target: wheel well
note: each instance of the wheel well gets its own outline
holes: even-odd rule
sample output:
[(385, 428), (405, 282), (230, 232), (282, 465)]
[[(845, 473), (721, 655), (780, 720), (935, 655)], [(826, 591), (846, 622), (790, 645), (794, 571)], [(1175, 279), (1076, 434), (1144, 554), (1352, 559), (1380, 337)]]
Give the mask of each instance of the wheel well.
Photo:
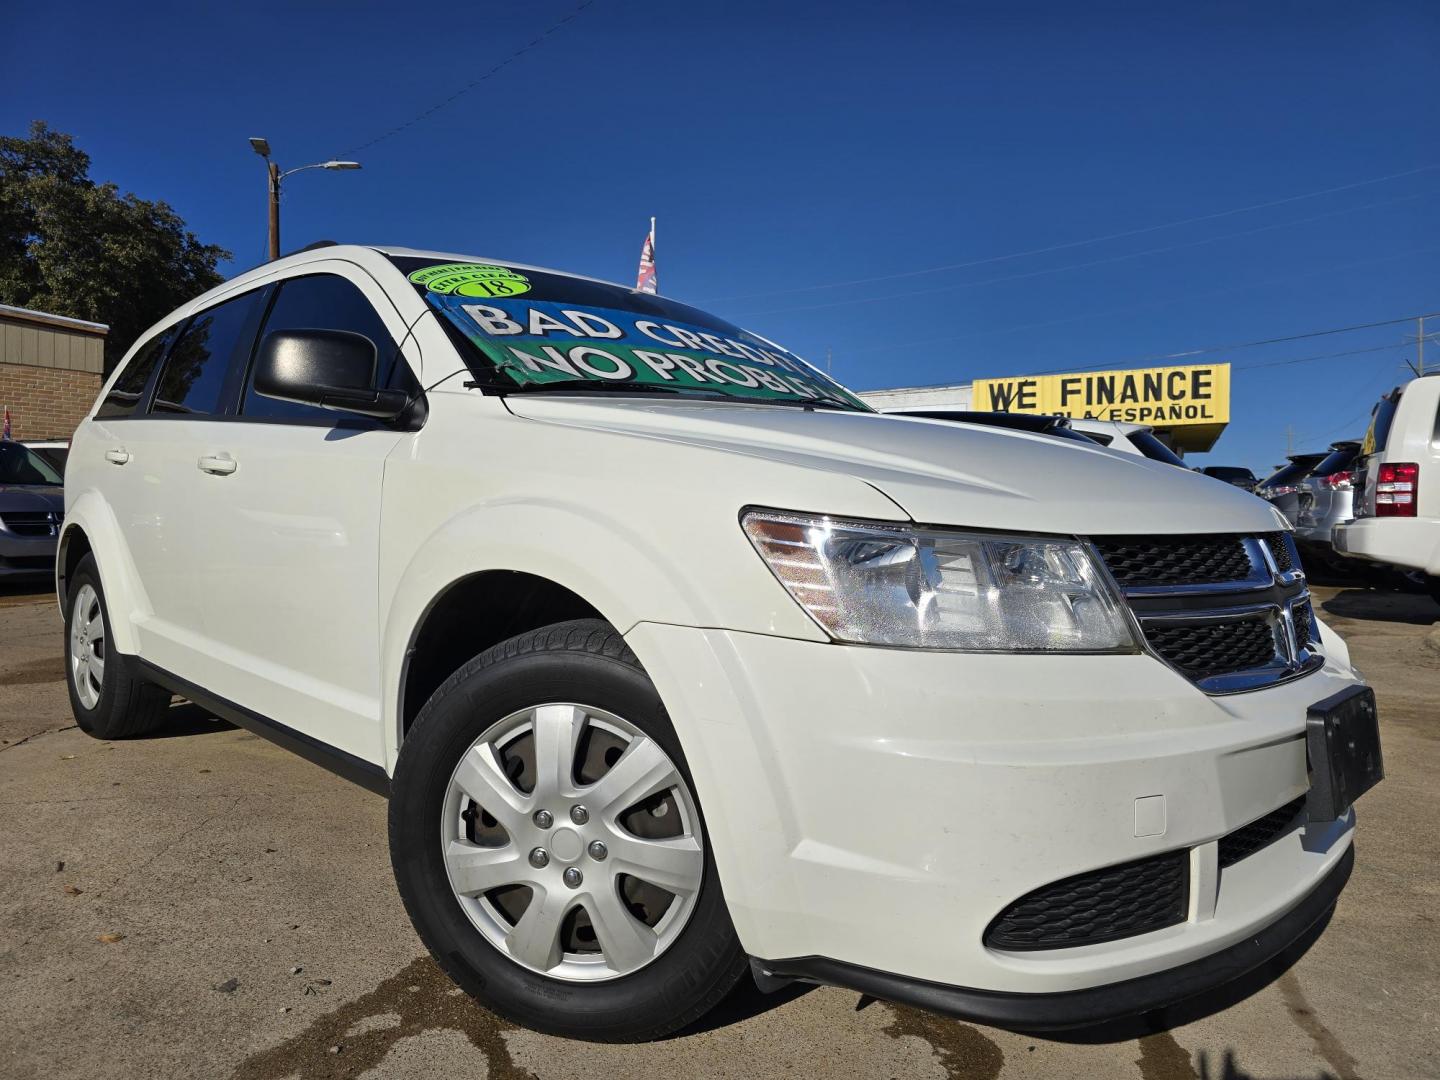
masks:
[(457, 581), (431, 605), (413, 637), (402, 676), (401, 733), (407, 732), (416, 715), (442, 683), (465, 663), (492, 646), (524, 632), (564, 620), (604, 617), (579, 595), (547, 579), (513, 571), (485, 571)]
[(92, 551), (92, 546), (87, 536), (81, 527), (77, 525), (66, 532), (63, 541), (63, 553), (59, 561), (60, 577), (57, 583), (57, 591), (63, 604), (68, 588), (68, 584), (80, 561)]

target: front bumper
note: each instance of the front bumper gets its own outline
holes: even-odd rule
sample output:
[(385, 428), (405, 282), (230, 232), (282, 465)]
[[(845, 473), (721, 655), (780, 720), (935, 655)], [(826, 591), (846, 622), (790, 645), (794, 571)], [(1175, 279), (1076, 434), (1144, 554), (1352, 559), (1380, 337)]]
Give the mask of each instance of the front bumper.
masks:
[(0, 579), (15, 577), (41, 577), (53, 575), (54, 571), (58, 539), (57, 535), (33, 536), (18, 535), (0, 526)]
[[(1308, 786), (1304, 738), (1307, 706), (1360, 681), (1342, 658), (1299, 680), (1251, 693), (1209, 698), (1152, 657), (975, 655), (831, 645), (755, 635), (641, 623), (627, 635), (673, 717), (694, 777), (731, 914), (746, 951), (760, 958), (807, 958), (973, 995), (1061, 995), (1140, 980), (1236, 950), (1299, 908), (1348, 858), (1355, 818), (1300, 826), (1222, 872), (1218, 869), (1217, 840), (1302, 794)], [(1138, 936), (1071, 948), (1009, 953), (984, 947), (981, 936), (996, 913), (1033, 889), (1072, 875), (1170, 851), (1187, 851), (1191, 895), (1185, 922)], [(807, 976), (845, 982), (833, 973)]]
[(1336, 525), (1332, 535), (1334, 547), (1340, 553), (1406, 568), (1423, 570), (1430, 575), (1440, 575), (1440, 519), (1426, 518), (1385, 518), (1367, 517)]

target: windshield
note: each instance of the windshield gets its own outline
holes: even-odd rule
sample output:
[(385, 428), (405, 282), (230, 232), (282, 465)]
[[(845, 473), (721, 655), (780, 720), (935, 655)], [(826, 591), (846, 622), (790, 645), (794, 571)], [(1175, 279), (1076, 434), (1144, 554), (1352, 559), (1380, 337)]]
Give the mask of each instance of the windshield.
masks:
[(1138, 448), (1145, 457), (1171, 465), (1183, 468), (1187, 468), (1181, 458), (1149, 431), (1135, 431), (1128, 435), (1129, 440)]
[(62, 479), (59, 473), (36, 453), (18, 442), (0, 440), (0, 485), (62, 485)]
[(446, 325), (481, 387), (500, 392), (586, 392), (620, 390), (634, 394), (668, 394), (789, 406), (820, 406), (865, 412), (873, 411), (854, 395), (797, 356), (766, 339), (687, 305), (622, 287), (539, 270), (486, 263), (448, 262), (414, 256), (391, 257)]

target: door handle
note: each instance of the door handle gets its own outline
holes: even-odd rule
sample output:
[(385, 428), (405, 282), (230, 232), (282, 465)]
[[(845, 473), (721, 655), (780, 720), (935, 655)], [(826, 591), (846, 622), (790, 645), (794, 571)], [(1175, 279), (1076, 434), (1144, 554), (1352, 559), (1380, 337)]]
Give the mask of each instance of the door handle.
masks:
[(234, 473), (237, 468), (237, 463), (229, 454), (223, 453), (222, 454), (201, 456), (197, 462), (197, 467), (202, 471), (216, 475), (228, 475)]
[(106, 451), (104, 454), (105, 459), (109, 462), (116, 465), (124, 465), (129, 461), (131, 456), (127, 451), (122, 448), (113, 448)]

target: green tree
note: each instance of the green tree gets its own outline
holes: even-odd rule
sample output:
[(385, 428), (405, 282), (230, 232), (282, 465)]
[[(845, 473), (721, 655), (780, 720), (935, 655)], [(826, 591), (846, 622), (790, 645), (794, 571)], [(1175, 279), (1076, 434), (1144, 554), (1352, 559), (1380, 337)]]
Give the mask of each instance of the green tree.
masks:
[(108, 324), (105, 365), (109, 371), (144, 329), (181, 304), (224, 280), (215, 265), (231, 253), (215, 245), (202, 244), (169, 205), (121, 192), (114, 183), (97, 184), (89, 177), (90, 159), (67, 135), (50, 129), (42, 120), (33, 122), (27, 138), (0, 135), (0, 302)]

